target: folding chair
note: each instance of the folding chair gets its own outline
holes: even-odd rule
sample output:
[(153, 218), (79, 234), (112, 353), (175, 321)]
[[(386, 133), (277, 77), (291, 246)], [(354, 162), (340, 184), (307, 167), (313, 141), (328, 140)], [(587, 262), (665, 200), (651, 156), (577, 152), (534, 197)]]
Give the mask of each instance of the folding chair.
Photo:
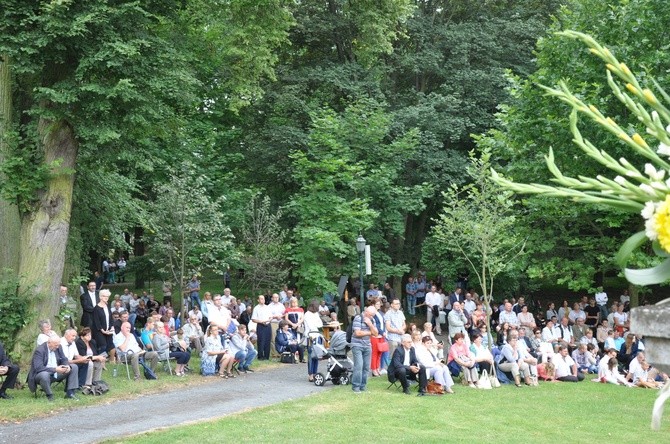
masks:
[(129, 380), (131, 379), (129, 371), (129, 366), (132, 365), (131, 363), (133, 352), (131, 351), (127, 352), (123, 352), (118, 348), (116, 348), (116, 364), (115, 369), (118, 375), (118, 369), (119, 365), (124, 364), (126, 369), (127, 375), (127, 379)]

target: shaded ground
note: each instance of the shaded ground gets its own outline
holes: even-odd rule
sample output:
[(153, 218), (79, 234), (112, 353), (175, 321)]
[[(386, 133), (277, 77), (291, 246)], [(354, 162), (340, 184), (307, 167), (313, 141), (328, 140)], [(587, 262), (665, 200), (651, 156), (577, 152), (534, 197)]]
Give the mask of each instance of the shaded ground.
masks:
[[(56, 414), (49, 417), (26, 421), (20, 424), (10, 424), (0, 425), (0, 443), (48, 443), (53, 444), (92, 443), (107, 439), (113, 439), (159, 428), (218, 418), (226, 415), (301, 397), (332, 388), (332, 384), (328, 383), (323, 387), (318, 387), (307, 381), (306, 365), (283, 365), (277, 368), (268, 369), (226, 380), (213, 377), (211, 382), (168, 393), (147, 395), (136, 399), (119, 401)], [(201, 376), (194, 375), (188, 377), (197, 378)]]

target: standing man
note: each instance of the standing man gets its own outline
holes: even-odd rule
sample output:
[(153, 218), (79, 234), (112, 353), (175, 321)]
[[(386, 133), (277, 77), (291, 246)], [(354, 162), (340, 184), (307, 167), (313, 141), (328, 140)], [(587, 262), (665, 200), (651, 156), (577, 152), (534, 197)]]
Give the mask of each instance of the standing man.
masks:
[(272, 296), (272, 300), (269, 306), (271, 313), (272, 317), (271, 324), (271, 353), (273, 357), (280, 357), (276, 350), (275, 343), (279, 322), (283, 319), (285, 310), (285, 306), (279, 300), (279, 294), (275, 293)]
[(195, 304), (202, 306), (199, 298), (200, 287), (201, 283), (198, 279), (196, 274), (194, 274), (189, 282), (187, 286), (187, 291), (190, 297), (191, 307)]
[(459, 332), (463, 334), (464, 338), (466, 338), (465, 342), (469, 345), (469, 335), (467, 334), (466, 325), (469, 323), (465, 314), (462, 309), (460, 302), (454, 302), (451, 310), (448, 316), (449, 332), (449, 336), (453, 341), (453, 337)]
[(4, 348), (4, 344), (0, 341), (0, 376), (4, 376), (4, 380), (0, 389), (0, 399), (10, 400), (14, 398), (12, 396), (7, 394), (6, 391), (9, 388), (14, 389), (19, 371), (19, 367), (11, 362), (6, 353)]
[(60, 303), (59, 315), (62, 323), (61, 327), (68, 328), (74, 328), (74, 321), (73, 317), (76, 311), (76, 303), (74, 299), (68, 296), (68, 290), (66, 286), (61, 285), (60, 289), (60, 293), (59, 297)]
[(425, 301), (427, 308), (427, 322), (430, 322), (435, 330), (437, 335), (442, 335), (441, 326), (439, 320), (439, 311), (443, 306), (443, 300), (441, 294), (437, 292), (437, 289), (435, 285), (431, 286), (431, 291), (427, 293), (425, 297)]
[[(352, 388), (353, 392), (358, 394), (366, 390), (367, 380), (370, 367), (371, 357), (371, 347), (370, 336), (378, 336), (378, 331), (374, 324), (373, 319), (377, 312), (375, 306), (368, 306), (362, 314), (355, 317), (353, 323), (353, 332), (351, 344), (354, 363), (352, 379)], [(393, 302), (400, 302), (396, 300)]]
[(215, 323), (219, 328), (219, 332), (223, 334), (227, 333), (230, 327), (231, 319), (231, 315), (229, 310), (223, 305), (222, 296), (218, 294), (214, 296), (213, 303), (208, 309), (208, 319), (209, 323)]
[(609, 316), (608, 305), (608, 296), (602, 287), (598, 287), (598, 291), (595, 295), (595, 300), (601, 312), (601, 319), (605, 319)]
[(405, 288), (406, 294), (406, 301), (408, 313), (410, 316), (414, 316), (416, 313), (415, 309), (416, 303), (416, 296), (418, 285), (414, 282), (414, 278), (411, 276), (409, 276), (408, 281)]
[[(588, 302), (588, 305), (584, 309), (586, 316), (585, 323), (593, 332), (597, 332), (597, 327), (600, 322), (600, 311), (601, 313), (600, 307), (597, 306), (595, 298), (591, 297)], [(580, 337), (578, 340), (582, 338)]]
[(387, 301), (390, 301), (397, 297), (396, 296), (395, 289), (392, 288), (389, 282), (384, 283), (384, 294), (386, 297)]
[(396, 298), (391, 301), (391, 308), (385, 315), (385, 324), (387, 332), (387, 340), (389, 344), (389, 353), (392, 357), (394, 351), (400, 344), (402, 335), (406, 333), (406, 319), (403, 312), (401, 310), (401, 305), (399, 300)]
[(417, 276), (416, 287), (416, 305), (422, 305), (425, 301), (426, 288), (426, 284), (425, 275), (419, 272)]
[(86, 291), (80, 295), (80, 301), (82, 309), (81, 327), (87, 327), (92, 328), (93, 320), (93, 312), (94, 308), (99, 302), (99, 295), (96, 289), (96, 285), (95, 281), (88, 282), (87, 291)]
[(118, 282), (120, 283), (124, 283), (125, 281), (125, 272), (127, 264), (127, 263), (123, 256), (121, 256), (117, 263), (118, 269), (119, 278)]
[(272, 335), (271, 327), (272, 313), (270, 307), (265, 304), (265, 297), (262, 295), (258, 295), (258, 304), (254, 307), (251, 320), (257, 324), (256, 330), (257, 338), (258, 360), (268, 360), (270, 357), (270, 350)]

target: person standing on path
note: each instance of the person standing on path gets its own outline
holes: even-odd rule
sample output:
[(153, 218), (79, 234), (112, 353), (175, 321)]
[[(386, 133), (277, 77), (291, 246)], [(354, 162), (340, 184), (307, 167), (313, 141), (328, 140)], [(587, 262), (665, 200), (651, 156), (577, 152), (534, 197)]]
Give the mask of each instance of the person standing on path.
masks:
[(272, 318), (272, 313), (270, 307), (265, 304), (265, 297), (261, 294), (258, 298), (258, 305), (255, 306), (252, 315), (252, 321), (257, 324), (256, 330), (257, 336), (258, 360), (268, 360), (270, 357), (271, 338), (272, 334), (270, 325)]
[(354, 363), (352, 381), (352, 389), (354, 393), (359, 393), (366, 390), (367, 379), (370, 368), (371, 356), (371, 347), (370, 336), (378, 336), (378, 331), (374, 324), (373, 319), (377, 311), (374, 306), (368, 306), (362, 314), (355, 317), (353, 323), (353, 333), (351, 342), (352, 346), (352, 352)]

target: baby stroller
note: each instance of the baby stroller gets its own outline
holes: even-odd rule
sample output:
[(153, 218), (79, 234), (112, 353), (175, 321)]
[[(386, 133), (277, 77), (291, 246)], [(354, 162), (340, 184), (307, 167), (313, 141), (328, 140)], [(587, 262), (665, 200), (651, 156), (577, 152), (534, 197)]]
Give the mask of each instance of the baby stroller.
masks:
[(314, 375), (314, 383), (318, 386), (323, 386), (327, 380), (332, 381), (334, 385), (344, 385), (349, 384), (353, 367), (353, 363), (347, 356), (349, 345), (346, 341), (346, 333), (342, 331), (337, 331), (331, 336), (330, 343), (330, 347), (326, 350), (322, 344), (316, 343), (313, 346), (313, 352), (321, 359), (327, 359), (327, 371), (325, 375), (320, 372)]

